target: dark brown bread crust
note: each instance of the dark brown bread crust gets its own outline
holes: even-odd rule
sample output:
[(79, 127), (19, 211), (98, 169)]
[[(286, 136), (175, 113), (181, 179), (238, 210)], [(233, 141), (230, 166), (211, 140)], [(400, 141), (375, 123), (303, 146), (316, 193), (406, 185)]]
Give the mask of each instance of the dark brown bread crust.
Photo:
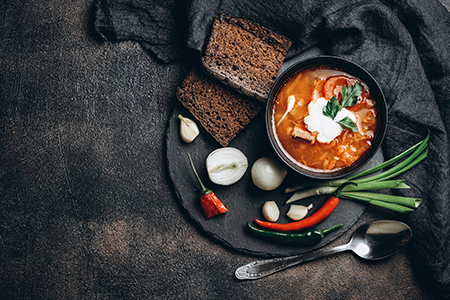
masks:
[(215, 79), (208, 76), (199, 70), (193, 69), (188, 75), (181, 85), (177, 90), (177, 98), (193, 115), (213, 138), (223, 146), (227, 146), (232, 139), (256, 116), (263, 106), (259, 103), (236, 92)]
[(251, 21), (232, 17), (227, 14), (219, 14), (213, 23), (211, 35), (202, 58), (202, 63), (205, 70), (211, 75), (217, 78), (242, 93), (263, 102), (266, 101), (273, 84), (278, 74), (285, 57), (286, 53), (291, 45), (291, 41), (287, 38)]

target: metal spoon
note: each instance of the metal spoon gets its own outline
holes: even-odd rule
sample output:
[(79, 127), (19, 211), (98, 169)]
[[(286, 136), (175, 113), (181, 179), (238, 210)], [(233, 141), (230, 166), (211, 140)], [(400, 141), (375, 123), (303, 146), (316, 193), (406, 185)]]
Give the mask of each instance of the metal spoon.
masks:
[(332, 254), (348, 250), (352, 251), (360, 257), (369, 260), (378, 260), (390, 256), (409, 242), (412, 236), (412, 232), (409, 226), (401, 222), (390, 220), (380, 220), (364, 224), (355, 231), (349, 243), (347, 244), (328, 249), (320, 249), (316, 251), (300, 255), (257, 261), (250, 263), (239, 268), (235, 271), (235, 275), (239, 280), (254, 279), (258, 279), (299, 264)]

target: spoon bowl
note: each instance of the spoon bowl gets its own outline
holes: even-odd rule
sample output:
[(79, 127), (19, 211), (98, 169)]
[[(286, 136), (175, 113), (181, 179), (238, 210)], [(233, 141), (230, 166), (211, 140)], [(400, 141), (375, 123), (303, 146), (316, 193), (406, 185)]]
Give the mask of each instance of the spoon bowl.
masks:
[(356, 255), (364, 259), (371, 260), (377, 260), (385, 258), (393, 254), (406, 245), (410, 240), (412, 236), (412, 232), (409, 226), (401, 222), (392, 220), (378, 220), (360, 226), (353, 234), (349, 243), (329, 249), (320, 249), (317, 251), (308, 253), (301, 255), (257, 261), (250, 263), (239, 268), (235, 272), (235, 277), (241, 280), (252, 279), (258, 279), (293, 266), (322, 257), (336, 253), (349, 250), (353, 251)]
[(349, 248), (360, 257), (369, 260), (377, 260), (385, 258), (391, 255), (408, 243), (412, 236), (412, 231), (406, 224), (396, 221), (385, 220), (375, 221), (376, 222), (367, 223), (358, 228), (354, 233), (349, 244)]

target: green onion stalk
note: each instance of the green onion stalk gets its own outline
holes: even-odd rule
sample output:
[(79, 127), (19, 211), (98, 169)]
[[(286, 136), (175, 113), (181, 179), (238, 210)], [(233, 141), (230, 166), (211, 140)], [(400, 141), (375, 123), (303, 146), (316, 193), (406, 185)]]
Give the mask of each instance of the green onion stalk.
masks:
[[(426, 158), (428, 153), (427, 145), (430, 135), (429, 130), (427, 136), (420, 142), (398, 155), (376, 166), (346, 178), (342, 179), (323, 181), (297, 185), (286, 189), (286, 193), (295, 192), (284, 204), (288, 204), (311, 196), (332, 194), (343, 184), (350, 181), (357, 184), (345, 186), (340, 197), (352, 200), (364, 202), (402, 213), (408, 212), (412, 211), (419, 206), (422, 200), (417, 198), (373, 193), (367, 192), (367, 190), (390, 189), (406, 189), (410, 188), (403, 180), (394, 178), (412, 168)], [(386, 169), (385, 171), (372, 175), (370, 175), (382, 169)]]

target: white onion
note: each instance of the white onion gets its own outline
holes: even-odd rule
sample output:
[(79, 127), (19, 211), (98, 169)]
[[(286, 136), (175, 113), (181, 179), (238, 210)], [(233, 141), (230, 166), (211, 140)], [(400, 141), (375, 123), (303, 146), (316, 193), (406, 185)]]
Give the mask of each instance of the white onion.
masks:
[(247, 157), (239, 150), (235, 148), (231, 147), (223, 147), (225, 148), (220, 148), (210, 153), (206, 160), (206, 167), (210, 180), (215, 184), (227, 186), (235, 183), (241, 179), (245, 173), (247, 169), (248, 165)]
[(263, 157), (254, 162), (252, 167), (251, 172), (252, 179), (254, 184), (259, 188), (266, 191), (270, 191), (275, 189), (280, 186), (284, 179), (287, 173), (287, 169), (285, 165), (280, 161), (274, 158), (270, 157)]

